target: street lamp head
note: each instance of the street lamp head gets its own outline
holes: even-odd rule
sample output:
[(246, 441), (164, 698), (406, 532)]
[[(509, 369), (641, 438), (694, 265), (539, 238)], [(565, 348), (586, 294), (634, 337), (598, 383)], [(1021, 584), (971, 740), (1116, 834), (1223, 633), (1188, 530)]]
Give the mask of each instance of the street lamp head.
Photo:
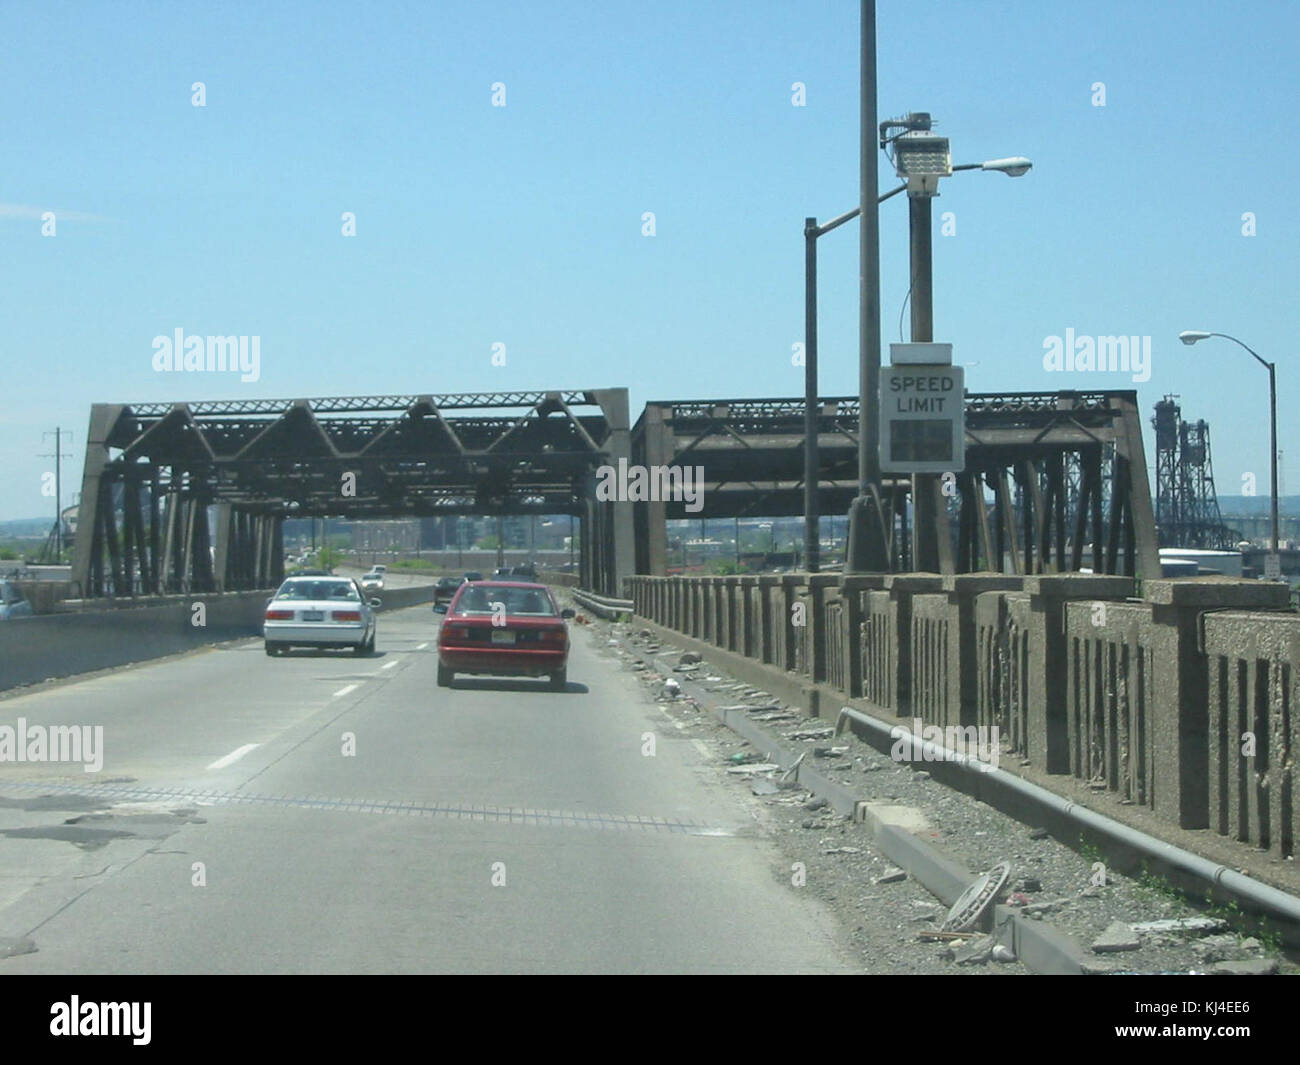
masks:
[(1032, 168), (1032, 162), (1024, 157), (1011, 157), (984, 162), (980, 168), (987, 171), (995, 171), (1004, 173), (1010, 177), (1017, 177), (1022, 176)]
[(1179, 334), (1179, 339), (1185, 344), (1190, 346), (1198, 341), (1210, 338), (1213, 334), (1203, 331), (1184, 331)]

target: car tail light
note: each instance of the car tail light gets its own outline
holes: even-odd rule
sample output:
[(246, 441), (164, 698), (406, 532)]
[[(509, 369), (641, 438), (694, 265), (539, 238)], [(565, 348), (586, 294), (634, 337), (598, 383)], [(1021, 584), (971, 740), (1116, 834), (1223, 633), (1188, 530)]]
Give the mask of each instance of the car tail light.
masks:
[(555, 643), (562, 644), (566, 642), (567, 634), (565, 628), (543, 629), (540, 635), (541, 642)]
[(332, 617), (334, 621), (347, 622), (357, 622), (361, 620), (361, 612), (352, 610), (345, 610), (343, 611), (332, 611)]
[(265, 620), (290, 621), (294, 619), (294, 612), (291, 610), (275, 610), (267, 609), (265, 616)]

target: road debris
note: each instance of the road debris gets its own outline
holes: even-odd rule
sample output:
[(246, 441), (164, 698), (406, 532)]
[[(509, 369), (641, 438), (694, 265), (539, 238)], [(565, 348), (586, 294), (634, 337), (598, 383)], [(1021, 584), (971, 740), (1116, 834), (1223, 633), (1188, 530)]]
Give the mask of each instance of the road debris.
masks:
[(1099, 937), (1092, 942), (1091, 949), (1096, 953), (1110, 953), (1137, 950), (1141, 947), (1139, 938), (1130, 925), (1120, 921), (1113, 921)]

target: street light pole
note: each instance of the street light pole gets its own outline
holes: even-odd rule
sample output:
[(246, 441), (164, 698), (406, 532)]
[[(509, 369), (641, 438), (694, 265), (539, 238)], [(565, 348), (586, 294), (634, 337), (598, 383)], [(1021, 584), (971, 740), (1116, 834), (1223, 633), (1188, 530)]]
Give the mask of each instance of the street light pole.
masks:
[(1275, 363), (1267, 361), (1238, 338), (1222, 333), (1203, 331), (1183, 331), (1178, 338), (1188, 346), (1210, 337), (1217, 337), (1230, 340), (1242, 347), (1268, 370), (1270, 398), (1270, 453), (1271, 509), (1270, 553), (1280, 567), (1279, 548), (1279, 503), (1278, 480)]
[(819, 504), (817, 491), (819, 483), (819, 445), (817, 419), (817, 406), (819, 402), (817, 328), (817, 264), (816, 241), (819, 233), (815, 216), (805, 219), (805, 408), (804, 428), (805, 432), (804, 495), (805, 529), (805, 555), (808, 573), (819, 572)]
[(877, 115), (876, 28), (875, 0), (861, 0), (860, 81), (860, 208), (863, 220), (860, 228), (859, 413), (859, 492), (850, 509), (849, 538), (845, 572), (887, 572), (890, 568), (881, 501), (879, 459), (875, 437), (878, 431), (879, 411), (878, 387), (881, 359), (879, 249), (878, 179), (875, 142)]
[[(819, 226), (815, 217), (805, 218), (805, 454), (804, 483), (805, 543), (806, 568), (808, 572), (818, 572), (820, 565), (819, 533), (820, 515), (818, 491), (819, 448), (818, 429), (819, 386), (817, 320), (817, 265), (816, 242), (821, 236), (860, 216), (862, 208), (855, 208)], [(907, 188), (904, 183), (876, 199), (878, 205)]]

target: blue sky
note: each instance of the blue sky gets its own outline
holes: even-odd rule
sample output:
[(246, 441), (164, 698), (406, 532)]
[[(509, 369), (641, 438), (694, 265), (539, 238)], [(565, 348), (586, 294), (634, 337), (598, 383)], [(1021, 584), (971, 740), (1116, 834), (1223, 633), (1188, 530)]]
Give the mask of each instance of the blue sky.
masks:
[[(73, 430), (64, 496), (77, 488), (91, 402), (629, 386), (634, 416), (646, 399), (800, 395), (803, 371), (790, 358), (803, 333), (802, 220), (855, 207), (858, 187), (858, 6), (857, 2), (555, 3), (357, 4), (7, 3), (0, 49), (0, 286), (4, 308), (0, 360), (10, 397), (0, 418), (0, 520), (53, 512), (40, 490), (55, 424)], [(1300, 92), (1294, 54), (1300, 7), (1287, 3), (878, 2), (881, 117), (930, 110), (959, 163), (1023, 154), (1036, 164), (1024, 179), (978, 172), (953, 175), (934, 206), (935, 339), (952, 342), (973, 391), (1137, 387), (1145, 416), (1164, 393), (1180, 394), (1185, 418), (1210, 420), (1220, 494), (1236, 494), (1247, 471), (1267, 490), (1267, 374), (1226, 340), (1185, 348), (1175, 336), (1188, 327), (1231, 333), (1277, 363), (1285, 492), (1300, 491), (1300, 448), (1290, 413), (1300, 397), (1294, 298), (1300, 251), (1290, 178), (1300, 169), (1300, 145), (1284, 131)], [(820, 241), (822, 392), (857, 391), (857, 223)], [(188, 333), (260, 336), (260, 379), (154, 371), (152, 339), (180, 328)], [(1045, 371), (1044, 338), (1075, 334), (1151, 336), (1151, 376)], [(897, 341), (907, 284), (907, 206), (900, 196), (881, 206), (884, 340)], [(341, 236), (343, 211), (356, 214), (356, 237)], [(792, 107), (792, 83), (806, 84), (806, 107)], [(41, 236), (44, 210), (55, 211), (56, 235)], [(492, 107), (492, 83), (505, 83), (506, 107)], [(206, 84), (206, 107), (190, 104), (195, 81)], [(656, 235), (641, 235), (645, 211), (655, 212)], [(940, 235), (943, 213), (952, 212), (955, 235)], [(1254, 213), (1256, 236), (1242, 235), (1244, 213)], [(1105, 83), (1105, 107), (1094, 106), (1094, 82)], [(897, 182), (880, 156), (882, 189)]]

